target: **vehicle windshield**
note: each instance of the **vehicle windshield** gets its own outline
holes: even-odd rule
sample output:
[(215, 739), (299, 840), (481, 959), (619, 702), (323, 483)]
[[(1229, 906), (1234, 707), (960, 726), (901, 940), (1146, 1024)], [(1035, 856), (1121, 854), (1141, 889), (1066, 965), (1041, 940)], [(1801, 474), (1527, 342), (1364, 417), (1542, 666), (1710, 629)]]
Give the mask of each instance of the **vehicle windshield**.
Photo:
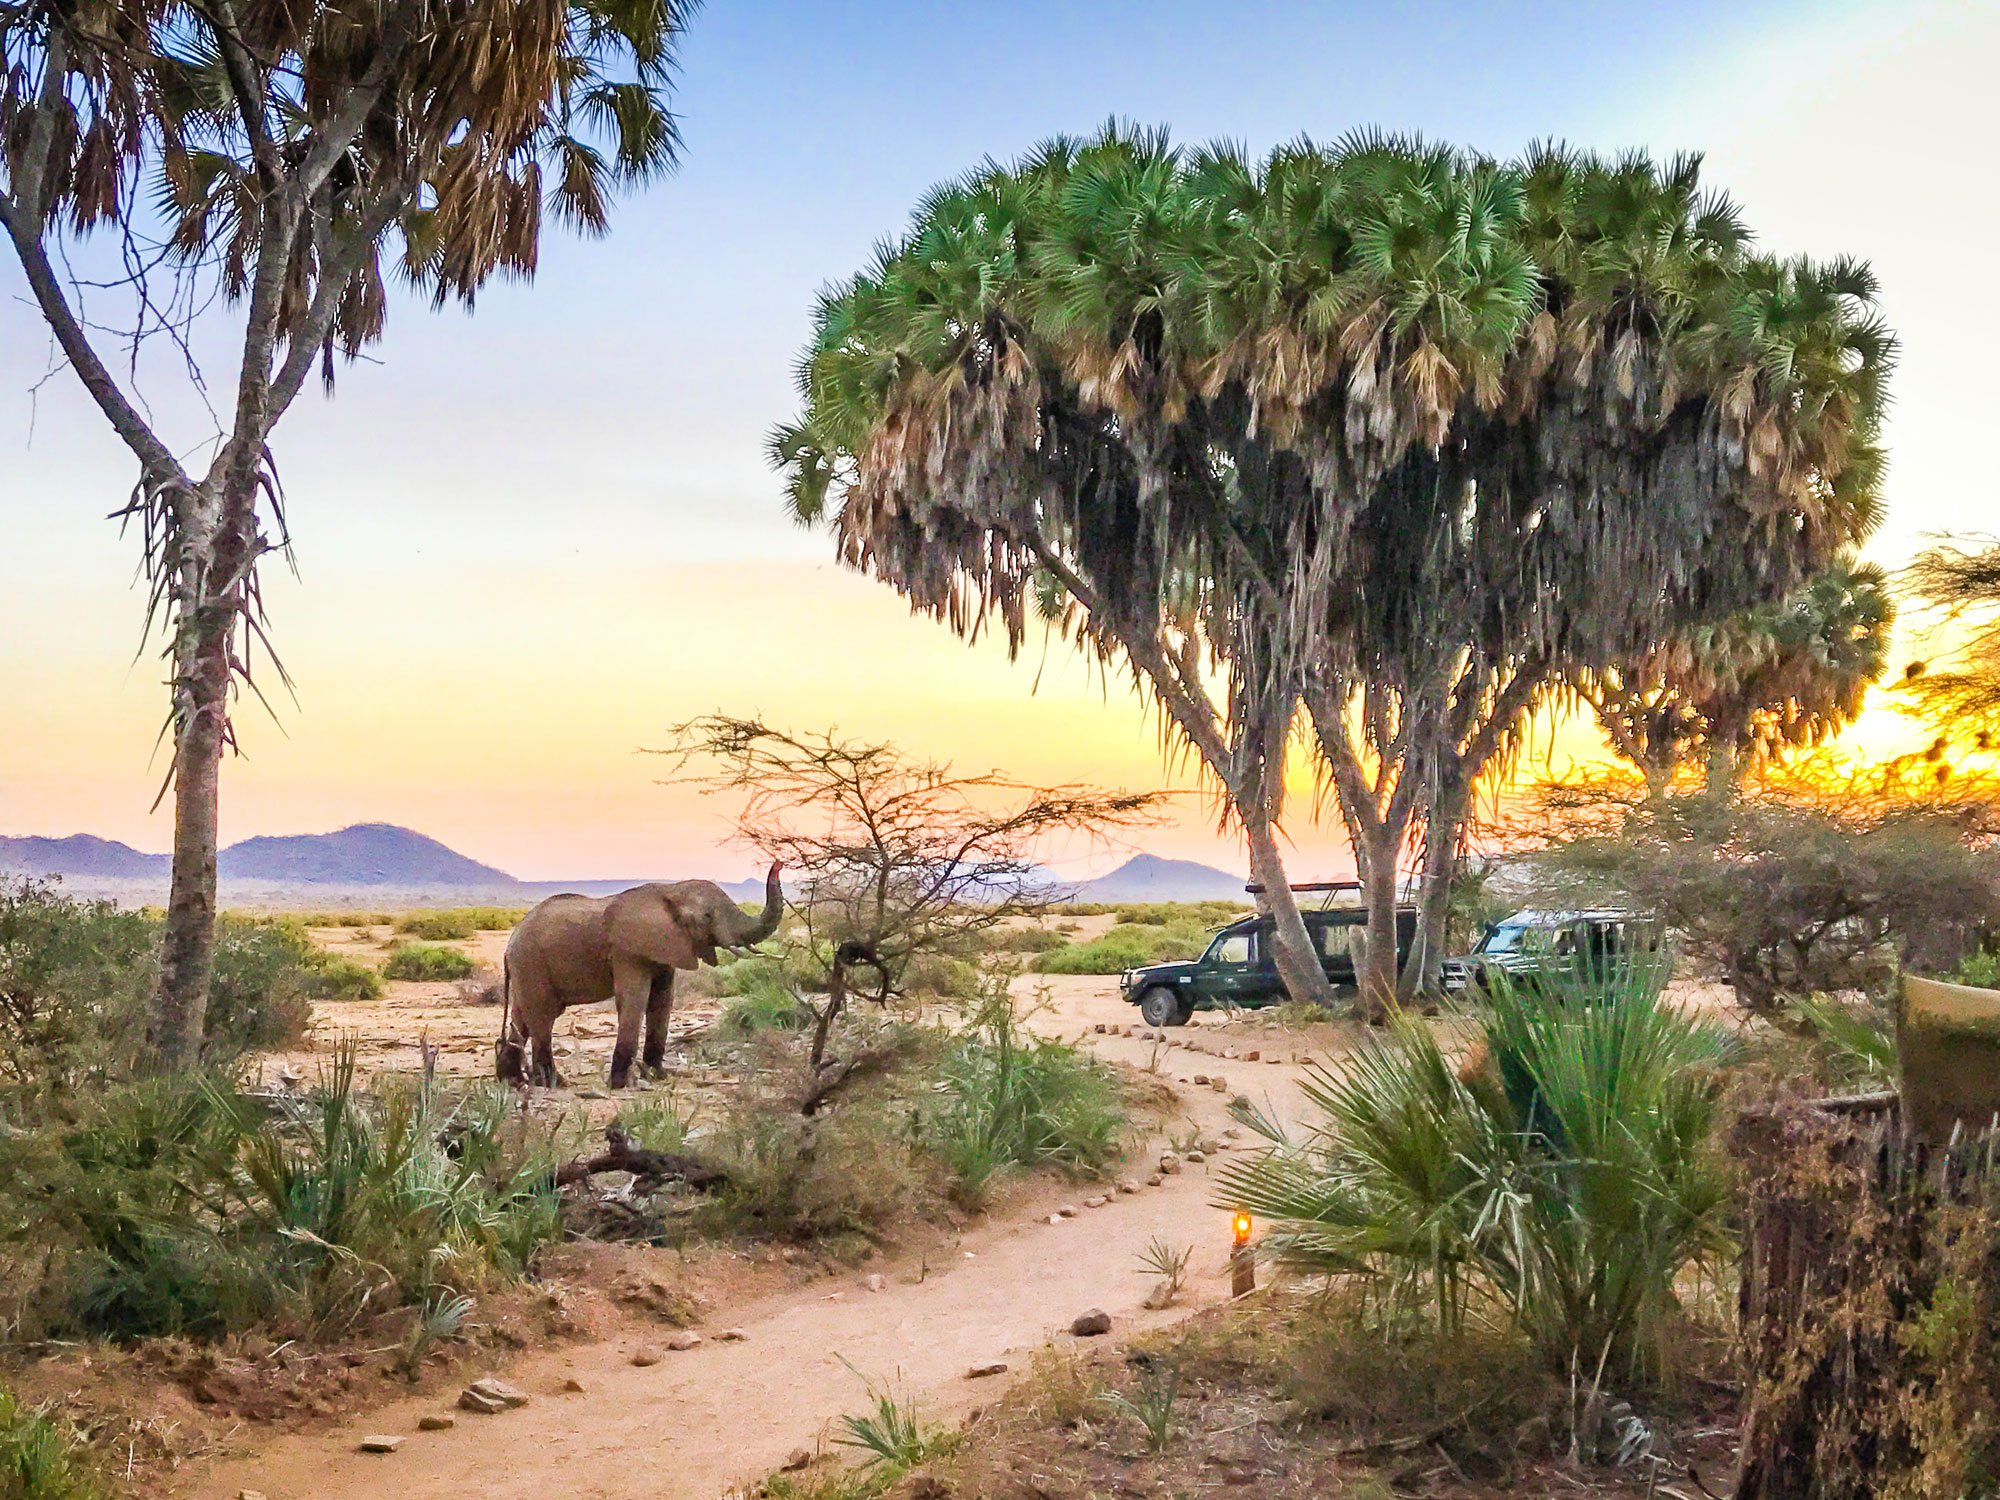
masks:
[(1249, 964), (1251, 957), (1251, 934), (1246, 932), (1220, 934), (1207, 951), (1204, 958), (1211, 963), (1241, 965)]
[(1478, 951), (1486, 953), (1499, 953), (1516, 951), (1522, 946), (1523, 940), (1530, 931), (1534, 930), (1530, 924), (1501, 924), (1490, 931)]

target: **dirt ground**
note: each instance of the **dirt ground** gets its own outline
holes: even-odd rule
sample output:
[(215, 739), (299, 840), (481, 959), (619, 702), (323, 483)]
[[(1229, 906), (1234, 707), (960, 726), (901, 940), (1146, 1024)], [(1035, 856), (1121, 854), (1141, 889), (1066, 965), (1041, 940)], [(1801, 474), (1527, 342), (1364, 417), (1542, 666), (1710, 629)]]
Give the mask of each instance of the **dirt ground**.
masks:
[[(271, 1500), (456, 1500), (475, 1492), (490, 1500), (661, 1500), (718, 1495), (770, 1472), (798, 1448), (823, 1449), (839, 1416), (869, 1405), (871, 1384), (912, 1397), (935, 1419), (956, 1419), (986, 1401), (1049, 1342), (1072, 1343), (1067, 1325), (1088, 1308), (1110, 1313), (1114, 1338), (1162, 1326), (1228, 1298), (1229, 1218), (1214, 1205), (1209, 1169), (1243, 1145), (1226, 1112), (1239, 1093), (1289, 1119), (1303, 1066), (1347, 1050), (1358, 1033), (1340, 1022), (1287, 1030), (1255, 1018), (1200, 1017), (1189, 1027), (1146, 1032), (1110, 977), (1028, 976), (1019, 983), (1033, 1029), (1085, 1045), (1110, 1062), (1156, 1073), (1175, 1101), (1155, 1135), (1134, 1144), (1121, 1176), (1132, 1189), (1041, 1181), (1019, 1187), (959, 1233), (914, 1234), (891, 1256), (835, 1272), (768, 1253), (730, 1266), (728, 1251), (691, 1261), (674, 1251), (621, 1248), (616, 1266), (559, 1259), (545, 1285), (570, 1318), (566, 1337), (487, 1355), (488, 1364), (531, 1396), (528, 1407), (491, 1417), (459, 1413), (448, 1431), (419, 1431), (420, 1418), (447, 1413), (469, 1366), (402, 1396), (388, 1385), (350, 1420), (307, 1421), (288, 1432), (249, 1424), (219, 1439), (219, 1452), (162, 1481), (160, 1493), (197, 1500), (232, 1500), (247, 1490)], [(341, 1039), (352, 1041), (362, 1074), (419, 1069), (427, 1043), (442, 1073), (488, 1076), (499, 1009), (463, 1001), (455, 984), (391, 983), (381, 1002), (321, 1005), (308, 1047), (265, 1059), (266, 1081), (309, 1081)], [(614, 1026), (608, 1005), (569, 1012), (558, 1031), (558, 1058), (575, 1089), (538, 1093), (542, 1108), (584, 1099), (595, 1116), (617, 1109), (603, 1085)], [(1138, 1255), (1155, 1237), (1196, 1250), (1190, 1285), (1175, 1308), (1148, 1312)], [(660, 1296), (704, 1335), (701, 1344), (640, 1367), (633, 1353), (662, 1344), (662, 1319), (641, 1290), (650, 1276)], [(315, 934), (329, 949), (379, 964), (388, 932), (330, 929)], [(676, 1009), (675, 1035), (687, 1036), (711, 1020), (717, 1003), (692, 997)], [(1201, 1140), (1213, 1148), (1147, 1186), (1163, 1152)], [(506, 935), (489, 932), (461, 946), (496, 967)], [(378, 1433), (406, 1439), (393, 1454), (360, 1453), (360, 1439)], [(684, 1083), (725, 1088), (730, 1081), (684, 1063)], [(1009, 1373), (968, 1379), (970, 1368), (1000, 1363)]]

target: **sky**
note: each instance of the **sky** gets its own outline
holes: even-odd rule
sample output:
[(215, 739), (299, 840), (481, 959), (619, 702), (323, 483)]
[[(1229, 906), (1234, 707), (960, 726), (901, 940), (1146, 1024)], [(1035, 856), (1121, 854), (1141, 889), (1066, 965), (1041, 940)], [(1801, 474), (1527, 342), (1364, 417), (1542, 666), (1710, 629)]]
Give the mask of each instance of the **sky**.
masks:
[[(1889, 516), (1869, 555), (1896, 565), (1934, 533), (1996, 530), (1985, 352), (2000, 340), (2000, 301), (1961, 290), (2000, 242), (2000, 196), (1991, 191), (2000, 102), (1987, 71), (2000, 50), (2000, 2), (1282, 3), (711, 3), (697, 16), (682, 55), (683, 168), (620, 206), (604, 239), (547, 238), (535, 281), (492, 286), (471, 314), (399, 295), (383, 342), (341, 375), (336, 396), (304, 395), (275, 440), (297, 560), (266, 575), (274, 636), (297, 691), (238, 712), (243, 755), (224, 769), (224, 839), (402, 822), (527, 879), (742, 874), (727, 805), (668, 784), (654, 755), (674, 723), (714, 709), (899, 744), (915, 755), (1034, 781), (1180, 790), (1168, 820), (1141, 840), (1151, 852), (1243, 868), (1193, 775), (1163, 759), (1158, 725), (1130, 686), (1036, 641), (1018, 662), (911, 616), (891, 590), (836, 567), (827, 537), (788, 523), (762, 442), (797, 406), (792, 372), (819, 288), (856, 270), (934, 182), (1114, 116), (1168, 127), (1185, 143), (1227, 136), (1255, 149), (1376, 124), (1509, 154), (1548, 135), (1599, 149), (1701, 150), (1766, 249), (1869, 258), (1902, 347), (1889, 430)], [(106, 518), (130, 489), (135, 467), (51, 351), (16, 264), (0, 255), (0, 834), (97, 833), (152, 850), (169, 847), (158, 736), (166, 704), (155, 646), (142, 647), (137, 543)], [(138, 360), (136, 382), (169, 440), (194, 450), (214, 429), (185, 374), (156, 352)], [(1342, 841), (1295, 799), (1293, 877), (1342, 873)], [(1906, 749), (1922, 730), (1881, 706), (1851, 736), (1864, 752)], [(209, 380), (228, 389), (226, 309), (196, 332)], [(1539, 740), (1559, 765), (1598, 753), (1589, 732), (1570, 724)], [(1077, 875), (1108, 867), (1129, 849), (1073, 854)]]

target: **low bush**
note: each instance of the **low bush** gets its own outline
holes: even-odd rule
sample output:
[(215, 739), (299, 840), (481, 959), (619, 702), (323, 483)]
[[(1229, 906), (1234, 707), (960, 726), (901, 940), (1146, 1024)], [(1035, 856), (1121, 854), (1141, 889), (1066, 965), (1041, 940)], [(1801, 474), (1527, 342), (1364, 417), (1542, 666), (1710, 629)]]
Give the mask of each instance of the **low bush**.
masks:
[(383, 993), (383, 979), (376, 970), (351, 958), (335, 955), (324, 955), (314, 967), (314, 997), (331, 1001), (372, 1001), (380, 999)]
[(107, 1492), (78, 1456), (78, 1444), (45, 1415), (22, 1407), (13, 1394), (0, 1387), (0, 1500), (99, 1500)]
[[(0, 1089), (55, 1092), (131, 1075), (142, 1062), (147, 1010), (156, 980), (160, 920), (156, 913), (123, 909), (109, 902), (72, 899), (44, 882), (0, 883)], [(210, 1062), (222, 1063), (246, 1049), (282, 1045), (304, 1035), (313, 998), (353, 992), (361, 983), (313, 945), (301, 922), (223, 914), (217, 921), (214, 976), (204, 1023), (204, 1047)]]
[(1278, 1258), (1302, 1269), (1365, 1278), (1388, 1310), (1426, 1310), (1446, 1335), (1465, 1327), (1473, 1310), (1501, 1315), (1558, 1367), (1655, 1369), (1679, 1278), (1690, 1266), (1715, 1263), (1726, 1248), (1727, 1181), (1714, 1147), (1718, 1064), (1733, 1051), (1728, 1035), (1659, 1001), (1666, 963), (1632, 966), (1594, 981), (1545, 970), (1530, 988), (1499, 983), (1487, 1021), (1484, 1060), (1462, 1074), (1448, 1061), (1430, 1025), (1412, 1017), (1350, 1059), (1340, 1073), (1311, 1068), (1304, 1092), (1321, 1120), (1300, 1143), (1253, 1108), (1236, 1112), (1278, 1148), (1260, 1158), (1232, 1163), (1220, 1175), (1227, 1200), (1270, 1221), (1266, 1244)]
[(459, 949), (439, 944), (415, 943), (398, 949), (390, 955), (382, 970), (385, 979), (404, 981), (444, 981), (464, 979), (471, 975), (475, 966), (471, 957)]
[(1116, 1083), (1103, 1065), (1076, 1047), (1023, 1035), (1004, 988), (998, 988), (964, 1031), (950, 1037), (938, 1062), (938, 1090), (919, 1116), (919, 1137), (949, 1168), (957, 1195), (974, 1203), (983, 1197), (995, 1175), (1006, 1168), (1052, 1165), (1080, 1174), (1101, 1172), (1116, 1154), (1127, 1119)]
[(481, 931), (507, 931), (517, 925), (526, 913), (526, 909), (487, 906), (436, 910), (423, 910), (406, 913), (395, 925), (395, 931), (427, 941), (455, 941), (467, 939)]
[(1187, 924), (1160, 926), (1134, 923), (1114, 927), (1111, 932), (1083, 944), (1071, 943), (1041, 954), (1032, 965), (1036, 972), (1048, 974), (1103, 975), (1154, 962), (1198, 957), (1213, 936), (1207, 929)]
[(1062, 933), (1038, 926), (996, 928), (982, 935), (982, 942), (986, 951), (996, 953), (1041, 953), (1065, 946), (1067, 939)]
[(28, 1273), (10, 1278), (15, 1305), (3, 1310), (19, 1330), (47, 1334), (219, 1336), (256, 1325), (303, 1331), (345, 1328), (365, 1311), (423, 1303), (526, 1273), (537, 1249), (558, 1234), (552, 1143), (497, 1099), (481, 1094), (455, 1103), (426, 1088), (409, 1086), (369, 1098), (354, 1091), (352, 1052), (345, 1052), (300, 1107), (268, 1120), (263, 1106), (212, 1075), (121, 1085), (75, 1100), (65, 1116), (0, 1142), (0, 1251)]
[(1210, 930), (1249, 914), (1250, 909), (1242, 903), (1221, 900), (1194, 902), (1147, 903), (1120, 906), (1116, 910), (1115, 925), (1130, 925), (1194, 927)]

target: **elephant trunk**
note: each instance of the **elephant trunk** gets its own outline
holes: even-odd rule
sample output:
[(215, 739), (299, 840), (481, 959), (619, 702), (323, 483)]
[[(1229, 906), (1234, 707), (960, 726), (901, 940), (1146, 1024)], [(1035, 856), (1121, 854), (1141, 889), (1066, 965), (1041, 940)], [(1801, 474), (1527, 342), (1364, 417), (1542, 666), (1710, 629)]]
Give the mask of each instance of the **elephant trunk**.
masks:
[(753, 919), (739, 910), (737, 915), (742, 925), (727, 939), (726, 947), (748, 947), (765, 940), (775, 932), (783, 912), (783, 897), (780, 882), (780, 866), (775, 860), (771, 865), (767, 875), (765, 904), (760, 914)]

